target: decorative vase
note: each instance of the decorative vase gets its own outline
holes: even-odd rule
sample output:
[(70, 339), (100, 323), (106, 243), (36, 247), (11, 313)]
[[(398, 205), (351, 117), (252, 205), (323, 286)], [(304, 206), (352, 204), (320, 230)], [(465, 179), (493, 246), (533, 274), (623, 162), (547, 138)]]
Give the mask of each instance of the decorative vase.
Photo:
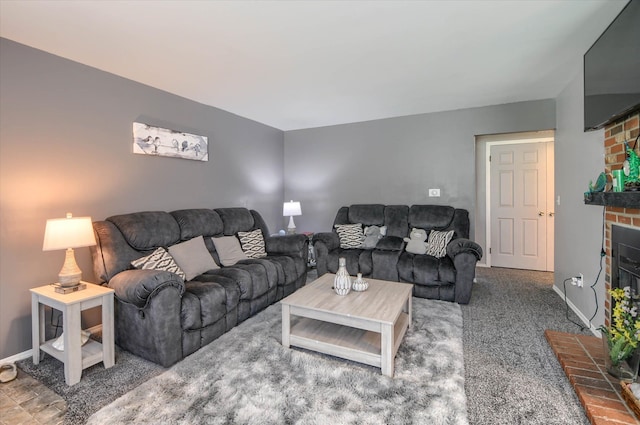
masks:
[(612, 376), (623, 381), (630, 382), (635, 382), (638, 376), (638, 371), (640, 364), (640, 352), (636, 351), (628, 358), (615, 363), (611, 359), (609, 346), (607, 337), (602, 338), (604, 348), (605, 366), (608, 373)]
[(339, 258), (339, 267), (334, 280), (334, 289), (337, 294), (342, 296), (346, 295), (350, 292), (351, 288), (351, 279), (347, 271), (346, 266), (346, 262), (345, 258)]
[(364, 291), (368, 288), (368, 282), (362, 279), (362, 274), (358, 272), (357, 276), (352, 285), (352, 289), (359, 292)]

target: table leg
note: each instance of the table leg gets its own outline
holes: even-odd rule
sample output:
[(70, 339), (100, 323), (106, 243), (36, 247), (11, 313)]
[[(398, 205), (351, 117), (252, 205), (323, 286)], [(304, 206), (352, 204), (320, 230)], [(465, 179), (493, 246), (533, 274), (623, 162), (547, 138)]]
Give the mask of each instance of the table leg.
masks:
[(290, 346), (290, 338), (289, 340), (290, 332), (290, 306), (282, 304), (282, 345), (287, 348), (291, 347)]
[(410, 294), (407, 301), (406, 306), (406, 308), (405, 312), (407, 313), (408, 317), (408, 328), (410, 329), (412, 326), (412, 295)]
[(114, 316), (113, 312), (114, 306), (114, 300), (112, 293), (103, 296), (102, 307), (102, 337), (103, 359), (104, 368), (110, 368), (115, 364), (114, 343)]
[(70, 386), (79, 382), (81, 378), (83, 366), (82, 361), (81, 332), (81, 307), (80, 303), (75, 303), (67, 306), (63, 314), (63, 327), (64, 353), (63, 355), (65, 367), (65, 382)]
[(394, 326), (391, 324), (383, 324), (381, 331), (381, 370), (382, 374), (393, 378), (394, 370), (394, 358), (393, 354), (394, 342)]
[(34, 365), (38, 365), (42, 357), (42, 353), (39, 346), (44, 342), (44, 305), (39, 304), (39, 298), (37, 294), (32, 293), (32, 356)]

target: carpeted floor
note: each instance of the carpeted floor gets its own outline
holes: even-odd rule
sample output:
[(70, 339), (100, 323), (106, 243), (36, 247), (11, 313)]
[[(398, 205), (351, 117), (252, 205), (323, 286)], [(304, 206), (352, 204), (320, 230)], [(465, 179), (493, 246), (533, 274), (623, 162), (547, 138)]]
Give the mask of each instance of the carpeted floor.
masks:
[[(465, 385), (469, 420), (471, 424), (486, 425), (501, 424), (554, 425), (564, 424), (569, 425), (589, 424), (582, 407), (544, 336), (544, 329), (550, 329), (575, 333), (586, 333), (565, 319), (565, 305), (562, 298), (552, 290), (553, 273), (495, 268), (477, 268), (477, 282), (474, 286), (471, 303), (461, 306), (463, 314), (463, 333), (465, 368)], [(579, 323), (578, 318), (570, 311), (571, 319)]]
[(96, 413), (87, 422), (92, 425), (120, 423), (221, 424), (274, 425), (289, 423), (316, 425), (335, 424), (408, 424), (467, 425), (462, 348), (462, 318), (458, 304), (434, 300), (413, 299), (413, 325), (408, 331), (397, 354), (394, 378), (381, 375), (380, 369), (305, 350), (287, 349), (281, 345), (281, 305), (273, 305), (223, 335), (217, 340), (173, 366), (166, 372), (150, 380)]
[[(473, 425), (510, 424), (589, 424), (575, 395), (543, 335), (544, 329), (552, 329), (580, 334), (580, 329), (565, 319), (565, 307), (562, 299), (552, 290), (553, 274), (548, 273), (496, 268), (478, 268), (478, 282), (474, 286), (471, 304), (461, 307), (464, 322), (463, 337), (468, 421)], [(142, 383), (165, 371), (161, 367), (145, 361), (118, 349), (116, 367), (106, 370), (99, 364), (84, 371), (82, 381), (74, 387), (67, 387), (64, 383), (62, 363), (48, 357), (35, 368), (30, 359), (19, 362), (19, 367), (64, 397), (69, 406), (65, 423), (71, 424), (84, 423), (91, 414)], [(570, 313), (573, 320), (578, 321), (577, 317)]]
[(116, 364), (107, 370), (99, 363), (84, 370), (80, 382), (72, 386), (67, 386), (64, 380), (64, 368), (61, 362), (48, 355), (35, 367), (31, 358), (17, 362), (18, 367), (61, 396), (67, 403), (67, 408), (64, 419), (66, 425), (84, 424), (89, 416), (107, 404), (115, 400), (149, 379), (164, 372), (165, 368), (120, 349), (116, 345)]

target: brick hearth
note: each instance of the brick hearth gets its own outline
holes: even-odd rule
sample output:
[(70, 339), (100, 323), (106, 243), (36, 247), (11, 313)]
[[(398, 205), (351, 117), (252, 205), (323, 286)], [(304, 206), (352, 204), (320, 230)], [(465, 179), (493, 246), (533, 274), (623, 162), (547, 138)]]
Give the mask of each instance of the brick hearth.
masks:
[(604, 365), (604, 352), (601, 340), (594, 336), (572, 334), (550, 330), (546, 330), (545, 335), (581, 402), (592, 425), (603, 425), (640, 424), (633, 413), (627, 406), (621, 394), (620, 382), (606, 373)]

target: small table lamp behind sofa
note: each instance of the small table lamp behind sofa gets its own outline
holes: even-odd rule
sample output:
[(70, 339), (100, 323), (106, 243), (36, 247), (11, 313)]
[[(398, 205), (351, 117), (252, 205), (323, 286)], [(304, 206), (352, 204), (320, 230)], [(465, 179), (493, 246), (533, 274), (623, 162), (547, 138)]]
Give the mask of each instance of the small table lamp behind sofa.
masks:
[(302, 215), (300, 202), (295, 202), (291, 200), (290, 202), (285, 202), (283, 206), (283, 216), (289, 216), (290, 218), (287, 230), (287, 234), (295, 234), (296, 228), (293, 218), (293, 216), (298, 216)]

